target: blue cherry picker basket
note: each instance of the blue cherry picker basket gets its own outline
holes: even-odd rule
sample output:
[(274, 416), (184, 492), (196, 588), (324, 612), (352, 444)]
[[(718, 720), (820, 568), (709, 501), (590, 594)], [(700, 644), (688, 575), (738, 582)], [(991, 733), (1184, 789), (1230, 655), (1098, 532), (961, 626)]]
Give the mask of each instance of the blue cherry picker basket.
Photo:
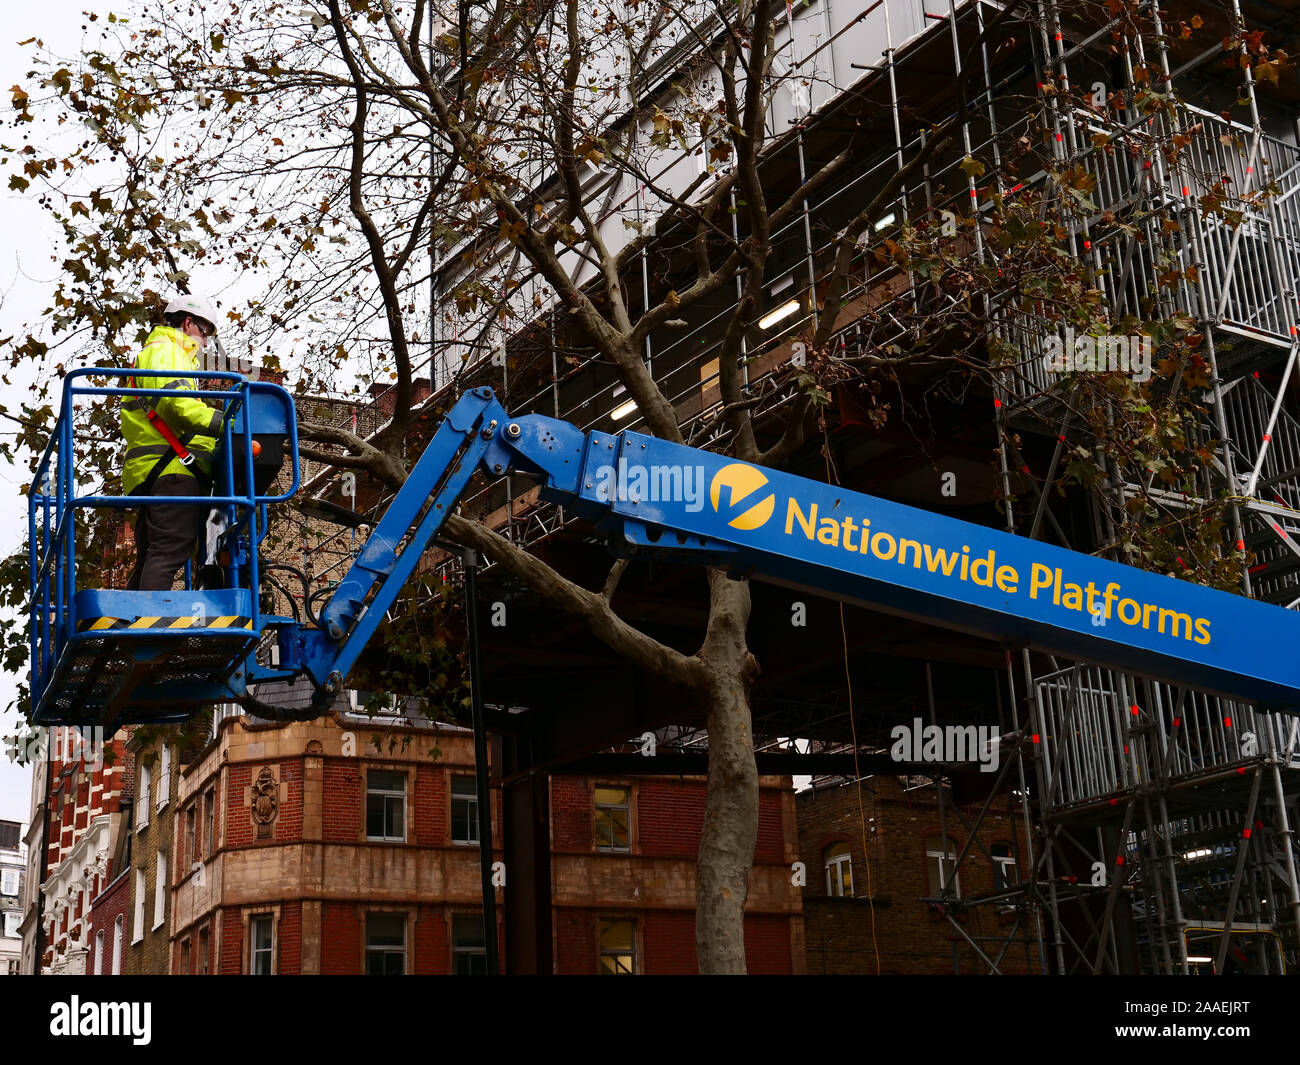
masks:
[[(295, 409), (290, 395), (276, 384), (249, 381), (229, 372), (174, 373), (174, 377), (198, 378), (195, 397), (220, 407), (225, 417), (213, 465), (213, 495), (209, 498), (151, 496), (154, 503), (191, 503), (224, 514), (226, 527), (220, 563), (204, 572), (211, 587), (195, 588), (191, 563), (185, 566), (185, 588), (169, 591), (129, 591), (102, 587), (104, 573), (78, 559), (79, 545), (86, 545), (89, 511), (115, 510), (122, 521), (140, 499), (97, 493), (89, 484), (104, 472), (78, 462), (79, 444), (86, 451), (77, 423), (91, 406), (131, 396), (158, 397), (164, 390), (125, 387), (133, 371), (96, 368), (73, 371), (66, 378), (58, 421), (29, 488), (29, 534), (31, 690), (34, 723), (41, 725), (103, 726), (110, 735), (119, 725), (183, 720), (203, 707), (234, 698), (264, 626), (259, 606), (258, 548), (267, 530), (267, 505), (290, 499), (300, 480)], [(286, 451), (291, 460), (291, 485), (281, 494), (266, 494)]]

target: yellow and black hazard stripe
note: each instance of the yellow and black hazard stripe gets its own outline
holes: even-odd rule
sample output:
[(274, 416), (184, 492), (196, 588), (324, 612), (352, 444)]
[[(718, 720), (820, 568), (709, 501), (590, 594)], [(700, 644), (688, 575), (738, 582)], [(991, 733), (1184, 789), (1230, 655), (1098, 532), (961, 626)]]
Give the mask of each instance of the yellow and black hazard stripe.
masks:
[(78, 621), (78, 632), (120, 630), (126, 629), (135, 630), (228, 629), (233, 628), (252, 629), (251, 617), (227, 616), (203, 617), (181, 616), (177, 617), (143, 617), (136, 619), (124, 619), (111, 617), (83, 618)]

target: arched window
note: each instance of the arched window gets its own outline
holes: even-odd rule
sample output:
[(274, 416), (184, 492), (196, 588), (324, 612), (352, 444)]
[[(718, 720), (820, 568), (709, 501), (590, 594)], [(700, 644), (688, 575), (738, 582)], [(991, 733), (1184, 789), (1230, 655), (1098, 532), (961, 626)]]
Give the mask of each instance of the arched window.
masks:
[(1018, 882), (1018, 877), (1015, 860), (1011, 844), (1006, 842), (993, 843), (990, 849), (993, 866), (995, 890), (1006, 890)]
[(124, 929), (124, 915), (118, 915), (115, 921), (111, 974), (116, 975), (121, 974), (121, 969)]
[(827, 888), (827, 895), (835, 897), (853, 897), (853, 881), (851, 852), (848, 844), (841, 842), (828, 846), (824, 853)]
[(96, 933), (93, 960), (93, 974), (98, 975), (103, 975), (104, 932), (101, 930)]
[(943, 896), (945, 885), (954, 897), (961, 897), (959, 877), (955, 872), (957, 853), (956, 848), (951, 840), (944, 841), (939, 835), (933, 835), (926, 838), (926, 850), (930, 897), (937, 898)]

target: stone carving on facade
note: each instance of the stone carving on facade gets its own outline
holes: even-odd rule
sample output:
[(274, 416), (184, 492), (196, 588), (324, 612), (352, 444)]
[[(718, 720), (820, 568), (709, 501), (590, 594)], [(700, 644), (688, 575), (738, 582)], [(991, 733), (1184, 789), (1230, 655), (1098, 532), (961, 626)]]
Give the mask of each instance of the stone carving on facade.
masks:
[(319, 739), (312, 739), (307, 744), (305, 753), (309, 755), (318, 755), (323, 754), (323, 745)]
[(270, 767), (265, 765), (261, 770), (251, 789), (251, 807), (257, 838), (270, 838), (272, 834), (272, 825), (278, 816), (280, 801), (279, 786)]

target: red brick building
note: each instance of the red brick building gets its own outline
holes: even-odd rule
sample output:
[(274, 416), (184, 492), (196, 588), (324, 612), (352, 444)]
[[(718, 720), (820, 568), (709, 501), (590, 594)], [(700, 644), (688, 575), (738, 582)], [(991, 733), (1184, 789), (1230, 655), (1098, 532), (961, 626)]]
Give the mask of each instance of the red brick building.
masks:
[[(705, 798), (705, 780), (698, 777), (598, 777), (560, 776), (551, 777), (550, 790), (555, 970), (560, 973), (589, 973), (611, 969), (630, 961), (635, 971), (658, 974), (698, 972), (694, 925), (695, 871)], [(788, 778), (762, 777), (758, 842), (751, 874), (745, 932), (748, 966), (752, 973), (798, 973), (803, 971), (803, 932), (799, 893), (790, 880), (794, 852), (794, 796)], [(624, 812), (627, 832), (621, 834)]]
[(110, 859), (109, 870), (110, 880), (91, 904), (91, 951), (86, 970), (89, 975), (116, 975), (125, 972), (124, 961), (129, 944), (132, 897), (130, 878), (132, 870), (124, 854)]
[[(375, 719), (341, 710), (317, 721), (280, 725), (231, 716), (217, 721), (212, 741), (177, 770), (169, 909), (170, 972), (237, 974), (474, 973), (485, 968), (472, 737), (468, 731), (398, 716)], [(554, 970), (564, 973), (685, 973), (697, 971), (694, 943), (694, 872), (704, 801), (703, 779), (557, 776), (550, 779)], [(746, 935), (752, 972), (791, 973), (803, 969), (801, 902), (789, 876), (794, 849), (794, 798), (787, 778), (762, 778), (760, 836), (751, 886)], [(498, 945), (504, 948), (501, 905), (511, 872), (498, 864)], [(493, 790), (494, 861), (500, 862), (500, 798)]]
[[(28, 893), (28, 906), (23, 921), (24, 957), (39, 957), (42, 973), (84, 974), (94, 968), (92, 902), (114, 876), (110, 860), (121, 839), (129, 815), (132, 762), (121, 736), (104, 743), (95, 731), (61, 727), (48, 731), (49, 749), (35, 752), (33, 802), (29, 842), (38, 855), (32, 865), (38, 880)], [(45, 837), (43, 855), (39, 843)]]
[[(1017, 886), (1026, 873), (1022, 814), (1012, 792), (996, 795), (982, 821), (978, 816), (988, 792), (954, 795), (945, 782), (942, 809), (931, 780), (878, 774), (857, 783), (836, 781), (800, 792), (796, 796), (800, 856), (807, 870), (803, 901), (808, 973), (813, 974), (876, 974), (909, 974), (983, 973), (990, 970), (977, 951), (982, 951), (1005, 973), (1038, 972), (1036, 948), (1029, 950), (1031, 929)], [(979, 825), (974, 840), (969, 826)]]

